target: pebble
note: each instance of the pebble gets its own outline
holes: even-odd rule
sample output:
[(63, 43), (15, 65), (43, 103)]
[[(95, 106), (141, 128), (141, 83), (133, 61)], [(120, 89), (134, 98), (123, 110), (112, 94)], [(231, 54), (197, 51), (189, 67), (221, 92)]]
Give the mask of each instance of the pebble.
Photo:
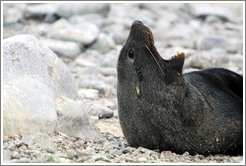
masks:
[(67, 4), (59, 4), (57, 11), (57, 14), (62, 17), (67, 18), (68, 18), (74, 15), (81, 15), (91, 13), (96, 13), (101, 14), (106, 17), (110, 9), (110, 5), (106, 3), (105, 4), (99, 3), (90, 3), (85, 5), (83, 4), (73, 4), (75, 3), (70, 4), (66, 3)]
[(91, 116), (98, 116), (99, 119), (105, 118), (109, 118), (113, 117), (114, 111), (109, 108), (105, 106), (96, 105), (92, 105), (91, 108), (88, 108), (88, 114)]
[(131, 152), (131, 149), (127, 148), (124, 148), (122, 151), (123, 154), (126, 154)]
[(91, 99), (95, 99), (99, 97), (99, 91), (96, 89), (81, 89), (79, 90), (78, 91), (79, 95), (83, 98)]
[(92, 23), (96, 25), (100, 28), (103, 28), (104, 23), (105, 25), (106, 20), (103, 16), (99, 14), (92, 13), (90, 14), (78, 15), (74, 15), (69, 18), (69, 22), (73, 24), (77, 24), (83, 22), (88, 22)]
[(46, 15), (51, 13), (55, 13), (56, 11), (57, 6), (56, 5), (42, 4), (29, 4), (31, 5), (27, 5), (24, 11), (24, 13), (23, 13), (25, 18), (29, 19), (33, 18), (31, 19), (42, 19), (40, 20), (44, 19)]
[(16, 151), (14, 151), (11, 156), (11, 159), (20, 159), (21, 157), (21, 155)]
[(101, 33), (97, 38), (95, 42), (88, 48), (91, 49), (99, 51), (102, 54), (104, 54), (108, 52), (115, 47), (115, 45), (114, 40), (110, 37), (103, 33)]
[(54, 39), (66, 41), (69, 41), (78, 42), (78, 43), (83, 45), (84, 46), (91, 44), (97, 38), (99, 34), (99, 30), (97, 26), (91, 23), (87, 22), (83, 22), (75, 25), (69, 25), (61, 29), (56, 30), (52, 31), (48, 34), (48, 37)]
[(148, 159), (144, 157), (140, 157), (139, 159), (138, 157), (138, 161), (141, 163), (149, 162), (148, 161)]
[(75, 42), (69, 41), (64, 41), (49, 39), (45, 39), (43, 40), (42, 40), (47, 46), (59, 56), (65, 56), (63, 57), (73, 58), (77, 56), (82, 52), (83, 48), (84, 47)]
[(71, 150), (69, 152), (68, 150), (67, 157), (67, 158), (71, 160), (79, 158), (78, 157), (78, 156), (75, 151)]
[(225, 43), (224, 39), (219, 36), (215, 35), (204, 35), (202, 38), (197, 41), (197, 49), (200, 50), (210, 50), (214, 48), (225, 48)]
[(232, 20), (232, 21), (236, 19), (232, 12), (226, 8), (222, 6), (213, 5), (209, 4), (203, 4), (197, 5), (198, 4), (194, 5), (193, 4), (194, 11), (193, 9), (194, 13), (193, 13), (196, 17), (205, 18), (208, 16), (213, 15), (220, 17), (223, 21), (227, 21)]
[(82, 67), (96, 67), (96, 64), (89, 61), (85, 59), (79, 58), (78, 59), (77, 58), (75, 62), (77, 66)]
[(79, 87), (82, 88), (92, 89), (96, 89), (100, 92), (98, 93), (104, 95), (108, 89), (107, 85), (103, 82), (97, 78), (93, 77), (89, 77), (89, 78), (83, 80), (79, 83)]

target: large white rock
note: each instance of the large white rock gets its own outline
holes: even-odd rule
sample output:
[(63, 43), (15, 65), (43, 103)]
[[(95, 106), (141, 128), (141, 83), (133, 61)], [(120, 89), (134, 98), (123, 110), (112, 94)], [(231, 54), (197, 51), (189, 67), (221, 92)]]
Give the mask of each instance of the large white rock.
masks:
[[(3, 43), (3, 120), (3, 131), (4, 135), (21, 134), (37, 132), (52, 133), (56, 130), (68, 135), (83, 137), (97, 137), (98, 133), (94, 125), (89, 122), (87, 113), (79, 96), (73, 79), (68, 68), (49, 48), (32, 36), (28, 35), (18, 35), (4, 40)], [(61, 102), (61, 97), (66, 98), (66, 102)], [(61, 110), (66, 111), (66, 113), (60, 114)], [(64, 125), (67, 130), (59, 130), (64, 128)], [(69, 126), (66, 122), (70, 122)], [(68, 104), (71, 107), (67, 107)], [(65, 110), (61, 108), (66, 108)]]

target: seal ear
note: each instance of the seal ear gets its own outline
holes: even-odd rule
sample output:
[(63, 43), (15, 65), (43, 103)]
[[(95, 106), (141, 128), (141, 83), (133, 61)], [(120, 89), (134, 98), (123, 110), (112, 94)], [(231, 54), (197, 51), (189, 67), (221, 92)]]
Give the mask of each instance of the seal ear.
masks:
[(171, 59), (166, 61), (167, 63), (168, 68), (170, 68), (175, 71), (179, 73), (181, 76), (183, 67), (185, 56), (185, 54), (183, 53), (180, 54), (178, 51), (177, 55), (174, 55)]

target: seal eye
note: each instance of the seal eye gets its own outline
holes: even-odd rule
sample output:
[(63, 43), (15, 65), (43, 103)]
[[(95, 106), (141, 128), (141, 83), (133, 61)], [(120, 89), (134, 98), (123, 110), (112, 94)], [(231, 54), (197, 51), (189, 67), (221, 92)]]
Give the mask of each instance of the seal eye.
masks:
[(130, 49), (128, 53), (128, 57), (131, 59), (135, 58), (134, 57), (134, 53), (132, 49)]

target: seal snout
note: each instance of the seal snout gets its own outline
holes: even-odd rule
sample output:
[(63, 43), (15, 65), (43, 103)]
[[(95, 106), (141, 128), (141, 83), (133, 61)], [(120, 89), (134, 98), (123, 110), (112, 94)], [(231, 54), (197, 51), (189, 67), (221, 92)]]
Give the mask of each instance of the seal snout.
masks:
[(143, 42), (149, 45), (149, 43), (153, 43), (154, 42), (153, 40), (153, 36), (151, 30), (140, 21), (139, 20), (135, 20), (132, 24), (130, 32), (130, 36), (132, 40), (136, 40), (141, 42), (141, 43)]
[(143, 24), (141, 21), (137, 20), (136, 20), (132, 23), (135, 24)]

